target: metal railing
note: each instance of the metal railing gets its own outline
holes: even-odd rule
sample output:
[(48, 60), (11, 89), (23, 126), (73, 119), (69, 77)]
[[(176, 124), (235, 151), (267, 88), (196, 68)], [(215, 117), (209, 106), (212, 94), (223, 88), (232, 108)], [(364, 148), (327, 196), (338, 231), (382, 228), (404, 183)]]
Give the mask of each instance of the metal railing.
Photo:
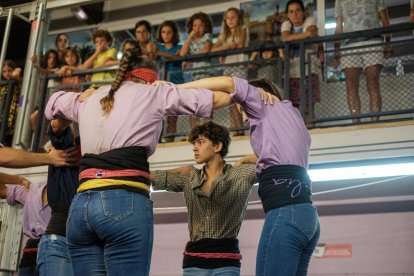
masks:
[[(250, 80), (264, 77), (269, 78), (284, 89), (284, 99), (290, 99), (295, 98), (301, 113), (309, 128), (351, 125), (353, 119), (361, 119), (363, 123), (370, 123), (370, 118), (379, 116), (379, 122), (413, 119), (414, 110), (414, 90), (412, 86), (414, 79), (414, 40), (411, 32), (414, 28), (414, 24), (398, 24), (390, 27), (288, 42), (271, 45), (265, 45), (192, 56), (180, 57), (168, 60), (161, 65), (160, 74), (165, 80), (173, 81), (177, 74), (182, 74), (184, 81), (189, 81), (198, 77), (229, 75), (239, 76)], [(353, 38), (364, 38), (377, 37), (383, 34), (390, 33), (395, 34), (408, 31), (409, 35), (403, 39), (393, 40), (394, 54), (385, 61), (380, 77), (380, 83), (382, 99), (382, 110), (374, 113), (368, 109), (369, 97), (364, 84), (365, 80), (363, 74), (360, 81), (361, 114), (350, 114), (347, 102), (347, 91), (342, 71), (335, 70), (330, 66), (334, 52), (333, 47), (329, 48), (329, 44), (335, 41)], [(177, 118), (166, 118), (164, 131), (160, 141), (167, 142), (184, 139), (187, 132), (197, 120), (188, 119), (185, 115)], [(248, 126), (242, 124), (238, 114), (229, 108), (214, 111), (213, 117), (214, 121), (229, 128), (234, 135), (248, 135)], [(63, 86), (48, 87), (49, 80), (59, 79), (58, 75), (41, 76), (41, 84), (38, 92), (38, 102), (39, 114), (43, 114), (46, 101), (55, 90), (66, 90)], [(292, 63), (290, 56), (292, 49), (300, 52), (299, 65), (300, 75), (298, 79), (299, 84), (297, 94), (292, 96), (290, 73), (290, 67)], [(44, 116), (40, 116), (32, 140), (32, 150), (39, 150), (45, 140), (45, 121)], [(73, 72), (71, 76), (81, 76), (98, 72), (113, 71), (116, 67), (101, 69), (93, 69)], [(201, 64), (200, 68), (195, 66), (183, 69), (179, 67), (171, 70), (169, 64), (187, 62), (191, 64)], [(221, 57), (227, 57), (236, 55), (243, 57), (232, 63), (220, 63)], [(322, 55), (324, 62), (313, 68), (310, 60)], [(271, 50), (274, 54), (273, 58), (264, 59), (260, 53)], [(77, 83), (80, 92), (90, 86), (90, 82)], [(396, 67), (400, 63), (404, 69), (404, 74), (396, 74)], [(358, 46), (351, 49), (367, 52), (368, 46)], [(258, 53), (258, 59), (250, 61), (249, 58), (253, 52)], [(383, 47), (385, 43), (379, 42), (368, 47)], [(315, 73), (315, 78), (306, 78), (307, 72)], [(318, 89), (320, 96), (314, 97), (314, 89)], [(344, 51), (352, 48), (340, 48), (341, 54), (346, 55)], [(322, 44), (326, 46), (324, 50), (317, 46)], [(283, 55), (279, 55), (279, 49), (283, 49)], [(313, 46), (314, 50), (304, 50)]]

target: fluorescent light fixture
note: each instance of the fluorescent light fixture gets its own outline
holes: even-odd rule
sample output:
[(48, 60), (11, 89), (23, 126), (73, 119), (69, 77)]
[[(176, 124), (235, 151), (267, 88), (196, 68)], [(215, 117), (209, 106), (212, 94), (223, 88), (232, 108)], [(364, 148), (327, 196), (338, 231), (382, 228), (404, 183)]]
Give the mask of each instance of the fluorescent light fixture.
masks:
[(333, 23), (326, 23), (325, 25), (325, 29), (335, 29), (336, 27), (336, 23), (335, 22)]
[(76, 7), (71, 9), (77, 19), (82, 21), (86, 21), (88, 19), (88, 15), (86, 13), (82, 8), (83, 7)]
[(348, 167), (338, 168), (316, 169), (311, 169), (307, 171), (312, 181), (327, 181), (336, 180), (359, 179), (367, 178), (386, 177), (395, 176), (410, 175), (414, 175), (414, 163), (402, 163), (398, 164), (378, 165)]

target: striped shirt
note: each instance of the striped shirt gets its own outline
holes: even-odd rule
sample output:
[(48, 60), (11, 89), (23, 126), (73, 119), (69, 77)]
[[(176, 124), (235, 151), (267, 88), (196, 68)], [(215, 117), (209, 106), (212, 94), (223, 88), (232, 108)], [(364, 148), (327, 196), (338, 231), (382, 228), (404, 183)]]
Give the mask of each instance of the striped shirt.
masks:
[(155, 171), (156, 178), (152, 186), (157, 190), (161, 189), (176, 192), (183, 192), (188, 211), (188, 225), (191, 241), (196, 241), (205, 238), (221, 239), (224, 238), (237, 238), (248, 202), (248, 198), (253, 184), (256, 183), (255, 164), (246, 164), (236, 167), (226, 164), (223, 169), (223, 173), (216, 178), (212, 183), (210, 196), (206, 196), (202, 189), (203, 182), (207, 180), (207, 176), (202, 169), (193, 168), (189, 174), (172, 173), (164, 171)]

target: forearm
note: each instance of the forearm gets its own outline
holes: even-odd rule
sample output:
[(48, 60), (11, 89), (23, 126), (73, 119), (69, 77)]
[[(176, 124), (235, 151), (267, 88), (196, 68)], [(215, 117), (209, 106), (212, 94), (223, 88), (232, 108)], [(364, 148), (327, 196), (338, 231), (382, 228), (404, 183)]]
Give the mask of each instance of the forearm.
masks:
[(212, 47), (211, 52), (217, 52), (227, 50), (231, 48), (227, 45), (222, 45), (224, 44), (218, 45), (216, 44)]
[(23, 178), (20, 176), (6, 174), (4, 173), (0, 173), (0, 184), (14, 184), (21, 185), (24, 178)]
[(203, 54), (211, 52), (213, 46), (211, 41), (209, 40), (205, 42), (203, 49), (201, 49), (201, 50), (194, 53), (195, 54)]
[(100, 52), (95, 52), (92, 56), (87, 59), (84, 63), (79, 66), (79, 67), (81, 67), (79, 68), (84, 70), (89, 69), (93, 67), (93, 64), (96, 58), (98, 57), (99, 53)]
[(180, 51), (179, 55), (181, 56), (185, 56), (188, 52), (189, 51), (190, 39), (187, 39), (184, 43)]
[(296, 40), (305, 39), (310, 37), (310, 34), (307, 32), (304, 32), (296, 34), (286, 33), (282, 34), (282, 40), (285, 41), (289, 41)]
[(182, 84), (176, 85), (178, 86), (176, 87), (189, 89), (194, 88), (204, 88), (216, 91), (220, 91), (228, 93), (233, 93), (235, 90), (235, 86), (232, 78), (230, 77), (224, 76), (220, 76), (218, 77), (214, 77), (202, 79)]
[(2, 148), (0, 156), (0, 166), (11, 168), (23, 168), (35, 166), (49, 165), (51, 163), (51, 159), (49, 155), (45, 153), (35, 153), (27, 152), (10, 148)]
[(168, 53), (158, 50), (157, 52), (157, 56), (160, 56), (168, 59), (169, 58), (173, 58), (178, 56), (176, 54)]
[(182, 192), (185, 186), (189, 179), (189, 174), (173, 173), (168, 172), (170, 171), (154, 171), (154, 173), (151, 177), (152, 186), (157, 190), (164, 190), (176, 192)]

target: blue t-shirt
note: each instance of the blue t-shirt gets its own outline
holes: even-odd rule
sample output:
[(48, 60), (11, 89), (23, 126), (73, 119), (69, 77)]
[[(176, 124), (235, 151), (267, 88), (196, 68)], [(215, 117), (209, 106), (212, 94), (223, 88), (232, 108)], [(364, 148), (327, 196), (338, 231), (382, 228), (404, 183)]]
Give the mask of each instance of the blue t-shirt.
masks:
[[(173, 63), (168, 63), (167, 66), (167, 80), (172, 82), (176, 84), (179, 84), (184, 82), (182, 71), (182, 63), (180, 62), (175, 62)], [(171, 54), (175, 54), (180, 50), (181, 50), (182, 46), (178, 44), (169, 49), (166, 48), (164, 44), (157, 44), (157, 49), (163, 52)], [(164, 57), (160, 57), (159, 61), (160, 61), (162, 67), (163, 62), (167, 59)]]

